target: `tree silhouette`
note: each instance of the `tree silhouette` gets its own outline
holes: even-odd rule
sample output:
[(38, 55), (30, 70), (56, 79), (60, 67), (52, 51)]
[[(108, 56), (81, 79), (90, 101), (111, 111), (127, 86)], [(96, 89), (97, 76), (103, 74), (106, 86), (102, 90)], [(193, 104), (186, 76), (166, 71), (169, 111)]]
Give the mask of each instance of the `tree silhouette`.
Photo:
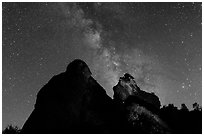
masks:
[(186, 105), (185, 104), (181, 104), (181, 111), (189, 112), (187, 111), (189, 111)]
[(8, 125), (2, 132), (2, 134), (19, 134), (21, 130), (18, 126)]
[(193, 105), (193, 109), (196, 111), (201, 111), (201, 108), (198, 103), (195, 102)]
[(160, 115), (163, 120), (167, 123), (172, 130), (172, 133), (183, 134), (187, 134), (202, 133), (202, 109), (199, 105), (198, 103), (194, 103), (193, 106), (193, 110), (189, 111), (189, 110), (185, 104), (181, 104), (181, 108), (179, 109), (172, 104), (168, 104), (167, 106), (163, 106), (160, 110)]

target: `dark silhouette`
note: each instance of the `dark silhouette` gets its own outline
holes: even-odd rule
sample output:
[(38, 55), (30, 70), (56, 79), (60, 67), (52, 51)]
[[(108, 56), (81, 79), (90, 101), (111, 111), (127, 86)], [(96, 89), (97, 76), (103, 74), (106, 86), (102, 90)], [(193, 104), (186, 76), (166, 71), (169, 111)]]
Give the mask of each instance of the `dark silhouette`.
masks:
[(170, 130), (166, 124), (160, 119), (159, 114), (160, 102), (158, 97), (153, 93), (148, 93), (144, 91), (141, 90), (137, 85), (134, 79), (130, 74), (126, 73), (123, 78), (122, 76), (117, 85), (113, 87), (114, 93), (114, 101), (120, 105), (120, 109), (123, 109), (120, 111), (124, 112), (125, 122), (124, 124), (126, 124), (125, 127), (127, 130), (126, 134), (127, 133), (170, 133)]
[(66, 71), (60, 74), (55, 76), (38, 92), (34, 110), (33, 111), (24, 125), (20, 133), (48, 133), (46, 134), (55, 133), (72, 133), (76, 134), (85, 133), (96, 133), (94, 134), (109, 133), (201, 133), (201, 109), (197, 103), (193, 104), (194, 110), (190, 112), (187, 107), (183, 104), (181, 109), (179, 111), (172, 103), (159, 109), (161, 105), (158, 97), (153, 93), (149, 93), (142, 90), (138, 87), (133, 77), (127, 73), (122, 77), (120, 79), (117, 85), (113, 87), (114, 95), (114, 99), (111, 99), (103, 88), (91, 75), (90, 69), (84, 61), (77, 59), (70, 63), (67, 67)]
[(20, 129), (20, 128), (16, 126), (8, 125), (2, 132), (2, 134), (19, 134), (21, 130)]
[(173, 131), (172, 133), (183, 134), (201, 134), (202, 132), (202, 111), (200, 106), (196, 103), (194, 103), (193, 106), (194, 109), (190, 111), (188, 109), (185, 104), (181, 104), (181, 108), (179, 109), (172, 104), (170, 104), (167, 106), (163, 106), (160, 110), (160, 114), (162, 119), (171, 127)]
[(114, 117), (116, 114), (113, 108), (113, 103), (111, 98), (107, 95), (105, 90), (91, 77), (91, 73), (86, 63), (81, 60), (75, 60), (69, 64), (65, 72), (53, 77), (38, 93), (34, 111), (32, 113), (24, 125), (22, 129), (22, 133), (111, 133), (114, 131), (113, 127), (117, 121)]

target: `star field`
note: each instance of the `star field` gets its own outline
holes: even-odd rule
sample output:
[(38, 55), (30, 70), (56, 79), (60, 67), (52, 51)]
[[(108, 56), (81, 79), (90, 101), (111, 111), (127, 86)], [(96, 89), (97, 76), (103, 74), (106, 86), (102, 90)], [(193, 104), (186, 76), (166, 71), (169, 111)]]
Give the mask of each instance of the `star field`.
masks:
[(191, 109), (194, 102), (202, 103), (202, 40), (202, 7), (201, 3), (194, 2), (188, 3), (125, 3), (50, 3), (45, 2), (41, 3), (2, 3), (2, 65), (2, 96), (3, 102), (2, 106), (3, 122), (3, 129), (8, 124), (13, 124), (21, 127), (28, 117), (33, 109), (37, 93), (43, 85), (47, 83), (51, 77), (64, 71), (68, 63), (76, 58), (81, 58), (89, 65), (94, 77), (106, 90), (108, 94), (111, 98), (113, 94), (112, 87), (117, 83), (120, 76), (127, 72), (134, 76), (139, 87), (146, 91), (156, 93), (159, 97), (162, 105), (172, 103), (179, 107), (183, 102)]

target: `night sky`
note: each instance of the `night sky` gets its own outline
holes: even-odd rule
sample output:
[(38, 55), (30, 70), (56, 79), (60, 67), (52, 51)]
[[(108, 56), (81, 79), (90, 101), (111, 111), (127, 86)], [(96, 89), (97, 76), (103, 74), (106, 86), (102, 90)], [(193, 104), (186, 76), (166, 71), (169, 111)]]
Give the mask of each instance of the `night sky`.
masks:
[(3, 128), (9, 124), (18, 125), (20, 128), (29, 116), (33, 109), (37, 93), (53, 76), (65, 71), (67, 66), (73, 59), (78, 58), (82, 59), (87, 63), (91, 70), (95, 79), (106, 89), (108, 95), (112, 97), (113, 94), (112, 87), (117, 84), (119, 77), (128, 72), (135, 77), (137, 83), (140, 88), (149, 92), (153, 92), (159, 96), (162, 105), (166, 105), (172, 103), (179, 107), (183, 102), (191, 109), (194, 102), (202, 103), (202, 7), (201, 3), (2, 3), (2, 19), (3, 24), (2, 35), (2, 100)]

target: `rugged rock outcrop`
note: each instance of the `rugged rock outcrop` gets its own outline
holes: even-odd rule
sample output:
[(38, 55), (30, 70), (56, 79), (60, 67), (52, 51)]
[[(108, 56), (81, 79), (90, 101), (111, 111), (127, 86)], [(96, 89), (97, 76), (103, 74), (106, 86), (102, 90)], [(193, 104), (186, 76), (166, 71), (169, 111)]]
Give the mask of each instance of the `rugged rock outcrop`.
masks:
[[(153, 108), (159, 109), (161, 105), (158, 97), (153, 93), (149, 93), (142, 90), (138, 87), (134, 79), (130, 74), (127, 73), (123, 76), (125, 77), (120, 77), (119, 81), (117, 85), (113, 87), (114, 93), (114, 99), (122, 102), (123, 104), (127, 99), (128, 98), (134, 96), (135, 100), (137, 100), (140, 104), (144, 105), (142, 104), (150, 105), (151, 108), (153, 105)], [(132, 97), (131, 99), (133, 99)]]
[(86, 63), (81, 60), (75, 60), (68, 65), (66, 72), (65, 72), (53, 77), (39, 92), (37, 95), (37, 99), (36, 101), (35, 108), (28, 119), (24, 125), (22, 129), (22, 133), (114, 133), (113, 123), (116, 123), (114, 112), (115, 112), (112, 99), (107, 95), (105, 90), (91, 77), (91, 73)]
[(124, 76), (120, 78), (118, 83), (117, 85), (113, 87), (114, 93), (114, 99), (118, 104), (124, 112), (124, 116), (126, 117), (126, 124), (127, 128), (130, 133), (168, 133), (170, 132), (166, 124), (160, 119), (159, 114), (160, 102), (158, 97), (153, 93), (149, 93), (141, 90), (137, 85), (134, 79), (130, 74), (126, 73)]
[(111, 99), (101, 85), (91, 76), (91, 72), (86, 63), (77, 59), (69, 64), (65, 72), (55, 76), (38, 92), (35, 106), (33, 111), (27, 120), (22, 129), (21, 133), (76, 133), (98, 133), (96, 134), (105, 133), (165, 133), (166, 129), (164, 123), (162, 122), (157, 114), (157, 110), (160, 106), (159, 98), (153, 94), (147, 93), (141, 90), (136, 84), (133, 77), (131, 75), (127, 74), (119, 80), (119, 84), (114, 87), (114, 99)]

